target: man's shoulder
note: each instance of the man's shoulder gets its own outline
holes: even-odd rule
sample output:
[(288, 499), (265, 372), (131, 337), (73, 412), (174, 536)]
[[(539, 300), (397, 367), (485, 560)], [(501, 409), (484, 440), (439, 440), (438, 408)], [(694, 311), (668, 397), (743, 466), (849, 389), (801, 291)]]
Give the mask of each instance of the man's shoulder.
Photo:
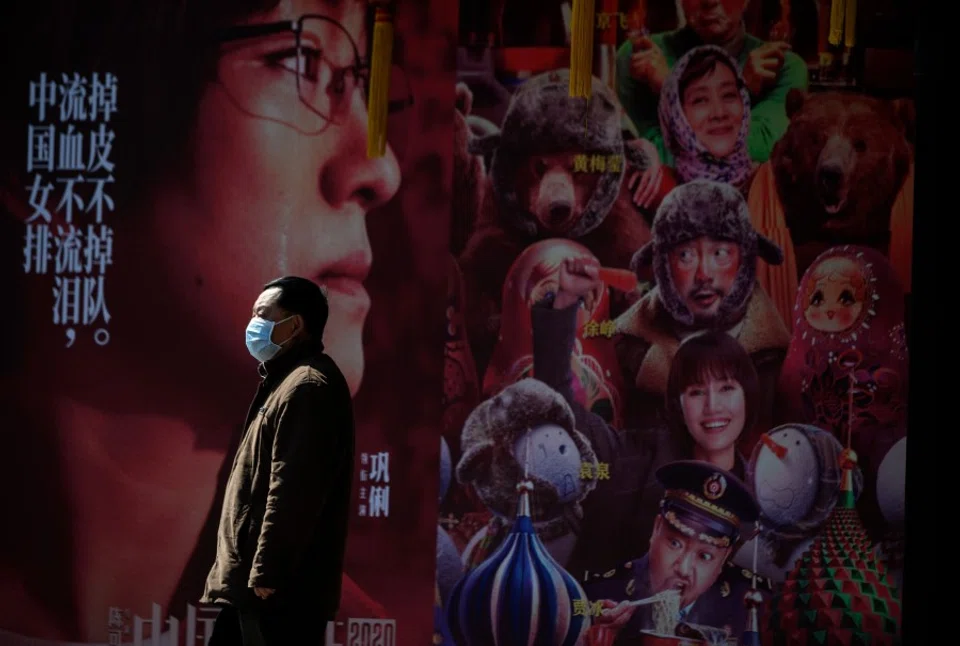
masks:
[(778, 78), (789, 87), (804, 90), (808, 89), (809, 81), (809, 70), (806, 61), (799, 55), (792, 51), (787, 51), (784, 58), (784, 64), (779, 73)]
[(767, 594), (772, 593), (774, 584), (771, 579), (757, 575), (749, 569), (743, 568), (729, 561), (724, 566), (722, 571), (713, 587), (718, 589), (722, 596), (729, 596), (733, 593), (737, 593), (740, 598), (753, 586), (754, 577), (756, 579), (756, 588), (762, 593)]
[(626, 562), (620, 565), (602, 572), (588, 572), (583, 581), (584, 588), (587, 595), (591, 600), (606, 599), (616, 601), (635, 599), (645, 597), (645, 592), (638, 583), (646, 580), (647, 561), (644, 557)]
[(616, 333), (628, 337), (636, 337), (643, 340), (646, 344), (650, 344), (661, 335), (673, 336), (673, 319), (662, 303), (659, 286), (654, 286), (641, 297), (628, 309), (615, 319)]
[(768, 42), (751, 34), (746, 34), (743, 43), (743, 52), (748, 53), (766, 44)]
[(655, 33), (650, 35), (650, 40), (669, 57), (674, 57), (678, 58), (685, 54), (687, 49), (692, 48), (695, 43), (687, 42), (691, 40), (683, 28), (679, 29)]
[(331, 357), (325, 354), (318, 354), (303, 361), (293, 368), (283, 381), (278, 390), (283, 391), (287, 396), (316, 394), (317, 391), (326, 390), (342, 385), (344, 378), (338, 367)]
[[(807, 64), (800, 55), (791, 50), (786, 50), (784, 57), (784, 63), (779, 70), (777, 75), (781, 82), (785, 82), (791, 87), (796, 87), (799, 89), (806, 89), (808, 82), (808, 69)], [(742, 57), (746, 55), (769, 42), (751, 35), (747, 35), (744, 44)]]

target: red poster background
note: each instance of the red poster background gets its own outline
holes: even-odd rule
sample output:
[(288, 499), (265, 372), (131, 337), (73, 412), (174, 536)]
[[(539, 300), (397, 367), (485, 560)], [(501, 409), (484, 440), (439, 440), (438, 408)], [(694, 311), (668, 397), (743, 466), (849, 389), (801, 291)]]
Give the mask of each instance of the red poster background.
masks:
[[(207, 468), (200, 476), (180, 464), (149, 460), (153, 448), (139, 442), (135, 426), (115, 437), (118, 454), (137, 456), (139, 469), (160, 473), (171, 488), (182, 487), (168, 511), (172, 526), (190, 516), (189, 527), (207, 527), (193, 540), (156, 525), (149, 542), (124, 540), (117, 529), (142, 509), (121, 504), (104, 512), (96, 527), (73, 520), (69, 494), (96, 484), (69, 479), (78, 462), (92, 473), (90, 459), (69, 454), (63, 435), (68, 430), (46, 414), (62, 412), (68, 383), (74, 396), (86, 382), (100, 399), (91, 405), (136, 417), (146, 412), (171, 419), (180, 414), (162, 385), (186, 379), (217, 357), (191, 338), (202, 314), (166, 309), (179, 299), (166, 285), (174, 281), (149, 265), (154, 250), (133, 248), (125, 241), (123, 217), (170, 147), (161, 144), (177, 135), (162, 128), (176, 119), (177, 100), (161, 89), (171, 80), (153, 75), (176, 68), (175, 50), (157, 46), (160, 32), (197, 14), (244, 12), (256, 3), (189, 2), (179, 10), (162, 1), (140, 7), (92, 7), (64, 0), (6, 6), (1, 21), (11, 31), (4, 40), (11, 53), (2, 60), (9, 83), (3, 109), (0, 259), (12, 316), (6, 320), (0, 398), (7, 413), (0, 425), (0, 498), (7, 517), (0, 546), (0, 643), (28, 643), (21, 636), (61, 642), (106, 643), (109, 608), (116, 607), (149, 620), (152, 601), (164, 607), (163, 616), (185, 617), (186, 605), (197, 601), (213, 556), (218, 501), (183, 493), (199, 479), (208, 494), (232, 460), (230, 439), (223, 433), (198, 441), (192, 450), (205, 452)], [(374, 261), (366, 286), (373, 304), (364, 329), (365, 373), (356, 401), (358, 465), (361, 453), (390, 452), (390, 517), (360, 519), (357, 481), (344, 588), (343, 619), (381, 616), (397, 621), (397, 644), (427, 644), (432, 636), (439, 411), (449, 223), (456, 2), (399, 2), (394, 63), (403, 66), (415, 101), (404, 132), (390, 132), (391, 141), (400, 142), (402, 183), (392, 200), (366, 217)], [(110, 367), (138, 359), (117, 355), (117, 345), (167, 347), (170, 362), (156, 365), (151, 383), (99, 364), (90, 341), (92, 330), (80, 329), (76, 348), (64, 348), (64, 329), (51, 323), (52, 276), (24, 275), (24, 228), (31, 177), (25, 172), (27, 126), (36, 119), (28, 106), (28, 85), (40, 74), (108, 72), (109, 64), (90, 54), (104, 34), (124, 34), (112, 43), (144, 66), (139, 71), (120, 60), (119, 86), (117, 150), (117, 214), (105, 223), (115, 227), (115, 262), (131, 268), (130, 259), (141, 254), (143, 266), (122, 276), (106, 273), (107, 299), (126, 295), (127, 302), (114, 302)], [(239, 425), (257, 383), (256, 363), (247, 356), (247, 364), (213, 366), (218, 378), (195, 392), (210, 425)], [(120, 582), (95, 584), (77, 568), (86, 540), (114, 546), (117, 561), (109, 565)], [(224, 288), (237, 299), (253, 301), (262, 283), (276, 275), (250, 276), (236, 257), (238, 281)], [(337, 2), (282, 2), (274, 11), (284, 19), (305, 12), (326, 12)], [(163, 569), (179, 569), (184, 575), (172, 596), (145, 583)], [(223, 326), (219, 333), (243, 350), (243, 329)], [(251, 250), (271, 229), (268, 221), (261, 230), (249, 229)], [(120, 138), (139, 122), (138, 148)], [(130, 302), (130, 283), (140, 282), (138, 302)], [(215, 235), (202, 240), (213, 255), (219, 244)], [(349, 144), (362, 151), (367, 143), (362, 135)], [(178, 441), (177, 429), (170, 427), (170, 442)], [(136, 592), (119, 598), (111, 589)], [(346, 644), (344, 626), (334, 636)], [(185, 157), (173, 159), (181, 167), (191, 162)]]

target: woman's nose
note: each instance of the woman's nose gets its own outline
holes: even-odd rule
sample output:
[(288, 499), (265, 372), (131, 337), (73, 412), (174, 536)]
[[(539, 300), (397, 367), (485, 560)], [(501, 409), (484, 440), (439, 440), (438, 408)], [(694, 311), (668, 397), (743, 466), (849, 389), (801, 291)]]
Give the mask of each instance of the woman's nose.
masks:
[[(367, 211), (388, 202), (396, 193), (401, 182), (400, 169), (395, 155), (389, 145), (382, 157), (368, 158), (366, 151), (366, 139), (368, 135), (367, 112), (363, 93), (358, 91), (354, 94), (349, 107), (336, 127), (340, 129), (340, 136), (334, 145), (335, 150), (322, 183), (322, 189), (329, 203), (335, 207), (351, 201), (359, 203)], [(327, 139), (325, 146), (331, 144)]]
[(716, 399), (716, 395), (712, 388), (708, 389), (705, 398), (705, 411), (710, 412), (715, 411)]
[(729, 115), (722, 101), (716, 98), (712, 98), (709, 103), (709, 117), (715, 120), (724, 118)]

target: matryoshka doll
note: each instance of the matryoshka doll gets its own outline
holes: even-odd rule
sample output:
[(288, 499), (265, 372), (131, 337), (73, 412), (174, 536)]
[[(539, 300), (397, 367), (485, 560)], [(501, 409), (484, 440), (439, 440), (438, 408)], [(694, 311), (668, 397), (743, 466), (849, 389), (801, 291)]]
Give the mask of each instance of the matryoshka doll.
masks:
[(781, 389), (790, 404), (791, 421), (810, 423), (831, 431), (843, 441), (849, 429), (853, 434), (853, 448), (859, 453), (866, 453), (873, 441), (864, 434), (882, 428), (905, 428), (908, 381), (908, 355), (904, 325), (904, 292), (891, 266), (879, 252), (861, 247), (844, 246), (831, 249), (819, 256), (803, 276), (794, 310), (794, 332), (781, 373)]
[[(874, 479), (878, 462), (888, 448), (905, 434), (908, 384), (908, 353), (904, 325), (905, 295), (894, 269), (880, 253), (871, 249), (853, 246), (839, 246), (826, 251), (817, 258), (801, 279), (794, 311), (793, 337), (781, 373), (780, 388), (787, 405), (788, 421), (812, 424), (830, 431), (846, 445), (849, 431), (851, 448), (860, 456), (860, 465), (867, 479), (864, 503), (875, 500)], [(875, 515), (861, 507), (864, 522), (869, 525)]]
[[(505, 281), (502, 293), (501, 325), (498, 339), (483, 381), (483, 397), (490, 397), (512, 383), (533, 375), (533, 336), (530, 307), (557, 290), (560, 268), (565, 259), (576, 257), (595, 258), (586, 247), (568, 239), (547, 239), (529, 246), (513, 263)], [(595, 298), (592, 310), (581, 308), (578, 315), (577, 336), (571, 360), (575, 395), (579, 403), (617, 427), (622, 426), (622, 400), (623, 386), (612, 337), (613, 327), (610, 314), (610, 289), (604, 286)]]

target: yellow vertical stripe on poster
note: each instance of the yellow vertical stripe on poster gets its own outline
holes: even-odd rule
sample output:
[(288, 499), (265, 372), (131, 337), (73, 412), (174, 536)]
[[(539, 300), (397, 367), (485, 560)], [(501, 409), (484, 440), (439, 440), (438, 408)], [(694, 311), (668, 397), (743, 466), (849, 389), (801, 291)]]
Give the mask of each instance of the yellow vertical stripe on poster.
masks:
[(595, 8), (595, 0), (573, 0), (572, 13), (570, 68), (570, 96), (588, 98), (591, 93), (593, 52), (596, 13)]
[(370, 66), (370, 76), (367, 111), (368, 115), (367, 156), (371, 158), (384, 156), (386, 150), (390, 72), (391, 71), (394, 36), (392, 10), (384, 5), (376, 8)]

